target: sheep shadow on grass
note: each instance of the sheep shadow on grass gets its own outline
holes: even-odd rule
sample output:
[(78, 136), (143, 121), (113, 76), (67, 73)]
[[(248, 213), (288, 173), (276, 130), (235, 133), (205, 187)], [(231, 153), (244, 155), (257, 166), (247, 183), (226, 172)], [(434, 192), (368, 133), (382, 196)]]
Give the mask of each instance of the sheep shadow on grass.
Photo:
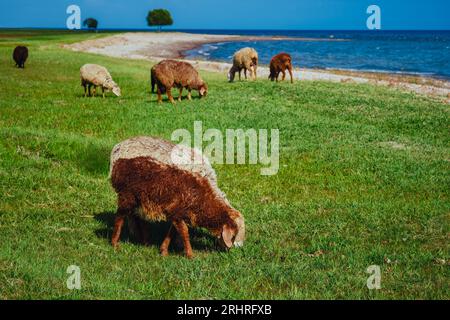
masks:
[[(216, 238), (202, 228), (189, 228), (190, 239), (192, 248), (198, 251), (220, 251), (221, 249), (217, 243)], [(170, 223), (166, 222), (145, 222), (148, 233), (148, 242), (150, 246), (155, 246), (159, 248), (170, 227)], [(96, 220), (102, 223), (103, 227), (94, 231), (97, 237), (106, 239), (110, 242), (112, 235), (115, 217), (116, 216), (115, 212), (108, 211), (100, 213), (94, 215)], [(128, 223), (127, 219), (126, 219), (121, 232), (120, 242), (128, 242), (137, 245), (145, 246), (142, 242), (129, 232)], [(183, 246), (180, 238), (177, 234), (170, 244), (169, 251), (181, 253), (183, 252)]]
[[(173, 98), (176, 104), (188, 102), (192, 102), (199, 101), (203, 99), (207, 99), (207, 98), (199, 96), (198, 94), (192, 94), (191, 98), (193, 99), (189, 100), (186, 94), (183, 93), (182, 97), (182, 101), (178, 101), (178, 94), (173, 95)], [(157, 99), (157, 95), (154, 93), (150, 93), (150, 95), (149, 102), (153, 104), (160, 104)], [(167, 95), (164, 94), (162, 97), (161, 105), (166, 104), (171, 104), (171, 103)]]

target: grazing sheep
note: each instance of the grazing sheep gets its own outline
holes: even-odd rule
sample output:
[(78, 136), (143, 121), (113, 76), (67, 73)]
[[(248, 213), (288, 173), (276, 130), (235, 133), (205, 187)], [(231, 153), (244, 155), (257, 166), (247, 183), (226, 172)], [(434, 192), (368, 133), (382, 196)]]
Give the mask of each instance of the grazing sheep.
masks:
[(81, 84), (84, 88), (85, 98), (88, 92), (91, 97), (91, 86), (95, 87), (94, 88), (94, 95), (95, 97), (97, 85), (102, 88), (103, 99), (105, 96), (105, 89), (113, 92), (117, 96), (121, 96), (121, 91), (119, 87), (112, 79), (111, 75), (105, 67), (95, 64), (84, 64), (80, 69), (81, 80)]
[(235, 73), (239, 71), (239, 80), (241, 80), (241, 72), (243, 68), (244, 74), (247, 80), (247, 76), (246, 73), (248, 69), (250, 72), (250, 76), (256, 81), (256, 74), (258, 62), (258, 54), (255, 49), (247, 47), (241, 49), (234, 54), (233, 59), (233, 65), (229, 71), (228, 76), (229, 82), (233, 82), (235, 77)]
[(291, 81), (291, 83), (293, 83), (292, 60), (290, 55), (286, 53), (280, 53), (272, 57), (270, 64), (270, 72), (269, 79), (272, 81), (276, 80), (278, 83), (278, 78), (280, 71), (282, 74), (282, 81), (284, 81), (286, 75), (285, 71), (288, 70), (290, 75)]
[(15, 66), (19, 68), (24, 68), (24, 65), (28, 57), (28, 48), (24, 46), (18, 46), (14, 49), (13, 54), (13, 58), (16, 64)]
[(207, 95), (208, 89), (207, 84), (202, 79), (192, 65), (186, 62), (171, 60), (163, 60), (151, 68), (151, 90), (154, 94), (155, 86), (157, 87), (158, 103), (162, 103), (162, 94), (166, 92), (170, 102), (175, 103), (171, 91), (173, 87), (179, 88), (179, 92), (178, 101), (181, 101), (182, 92), (185, 87), (188, 91), (188, 99), (191, 100), (191, 90), (198, 90), (201, 98)]
[[(158, 138), (146, 137), (137, 137), (121, 142), (112, 149), (110, 171), (112, 184), (118, 196), (118, 207), (112, 239), (112, 245), (117, 246), (121, 230), (125, 217), (132, 218), (138, 217), (149, 221), (171, 221), (171, 226), (160, 248), (161, 255), (167, 255), (170, 242), (177, 231), (183, 241), (186, 257), (192, 257), (192, 251), (189, 238), (188, 225), (192, 227), (204, 227), (211, 231), (219, 240), (223, 247), (242, 246), (245, 236), (245, 228), (244, 219), (240, 212), (233, 208), (217, 185), (216, 175), (209, 162), (198, 150), (172, 143)], [(198, 162), (188, 163), (179, 159), (198, 159)]]

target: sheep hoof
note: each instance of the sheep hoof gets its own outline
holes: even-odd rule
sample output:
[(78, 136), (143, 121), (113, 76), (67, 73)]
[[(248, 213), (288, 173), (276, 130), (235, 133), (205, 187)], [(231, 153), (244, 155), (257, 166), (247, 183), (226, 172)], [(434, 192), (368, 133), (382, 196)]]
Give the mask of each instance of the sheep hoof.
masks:
[(169, 255), (167, 250), (161, 250), (160, 252), (161, 256), (166, 257)]

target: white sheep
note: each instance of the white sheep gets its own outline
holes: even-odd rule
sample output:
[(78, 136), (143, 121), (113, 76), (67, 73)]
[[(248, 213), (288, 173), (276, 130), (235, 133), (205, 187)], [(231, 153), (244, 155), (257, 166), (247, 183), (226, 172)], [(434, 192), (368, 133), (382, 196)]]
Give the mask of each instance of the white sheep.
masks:
[(239, 71), (239, 80), (241, 80), (241, 71), (243, 68), (245, 77), (246, 79), (247, 77), (246, 73), (248, 69), (250, 72), (250, 76), (256, 81), (256, 73), (258, 62), (258, 54), (255, 49), (248, 47), (241, 49), (234, 54), (233, 59), (233, 65), (230, 70), (228, 74), (228, 78), (230, 82), (234, 82), (235, 73)]
[(117, 96), (121, 96), (121, 91), (119, 87), (112, 79), (111, 75), (105, 67), (95, 64), (84, 64), (80, 69), (81, 80), (81, 84), (84, 88), (85, 98), (88, 92), (91, 97), (91, 86), (95, 87), (94, 88), (94, 97), (95, 95), (97, 86), (101, 86), (102, 90), (103, 97), (105, 97), (105, 89), (113, 92)]

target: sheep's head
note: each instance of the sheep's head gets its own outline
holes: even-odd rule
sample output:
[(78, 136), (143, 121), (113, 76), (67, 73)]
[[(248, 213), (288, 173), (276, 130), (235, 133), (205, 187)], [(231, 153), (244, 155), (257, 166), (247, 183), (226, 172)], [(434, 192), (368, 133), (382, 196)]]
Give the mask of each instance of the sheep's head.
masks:
[(208, 88), (206, 83), (204, 81), (203, 84), (200, 85), (198, 90), (199, 90), (200, 97), (206, 97), (208, 92)]
[(236, 70), (234, 66), (232, 67), (231, 68), (228, 73), (227, 76), (229, 82), (233, 82), (235, 77)]
[(112, 92), (117, 96), (121, 96), (121, 90), (119, 86), (115, 85), (112, 89)]
[(108, 79), (105, 83), (104, 85), (106, 89), (110, 90), (117, 96), (121, 96), (121, 90), (119, 86), (111, 79)]
[(236, 247), (242, 247), (245, 239), (245, 224), (244, 219), (242, 215), (238, 210), (233, 209), (227, 214), (232, 218), (233, 222), (232, 224), (227, 224), (227, 223), (223, 225), (221, 233), (218, 238), (222, 247), (229, 249), (234, 245)]

